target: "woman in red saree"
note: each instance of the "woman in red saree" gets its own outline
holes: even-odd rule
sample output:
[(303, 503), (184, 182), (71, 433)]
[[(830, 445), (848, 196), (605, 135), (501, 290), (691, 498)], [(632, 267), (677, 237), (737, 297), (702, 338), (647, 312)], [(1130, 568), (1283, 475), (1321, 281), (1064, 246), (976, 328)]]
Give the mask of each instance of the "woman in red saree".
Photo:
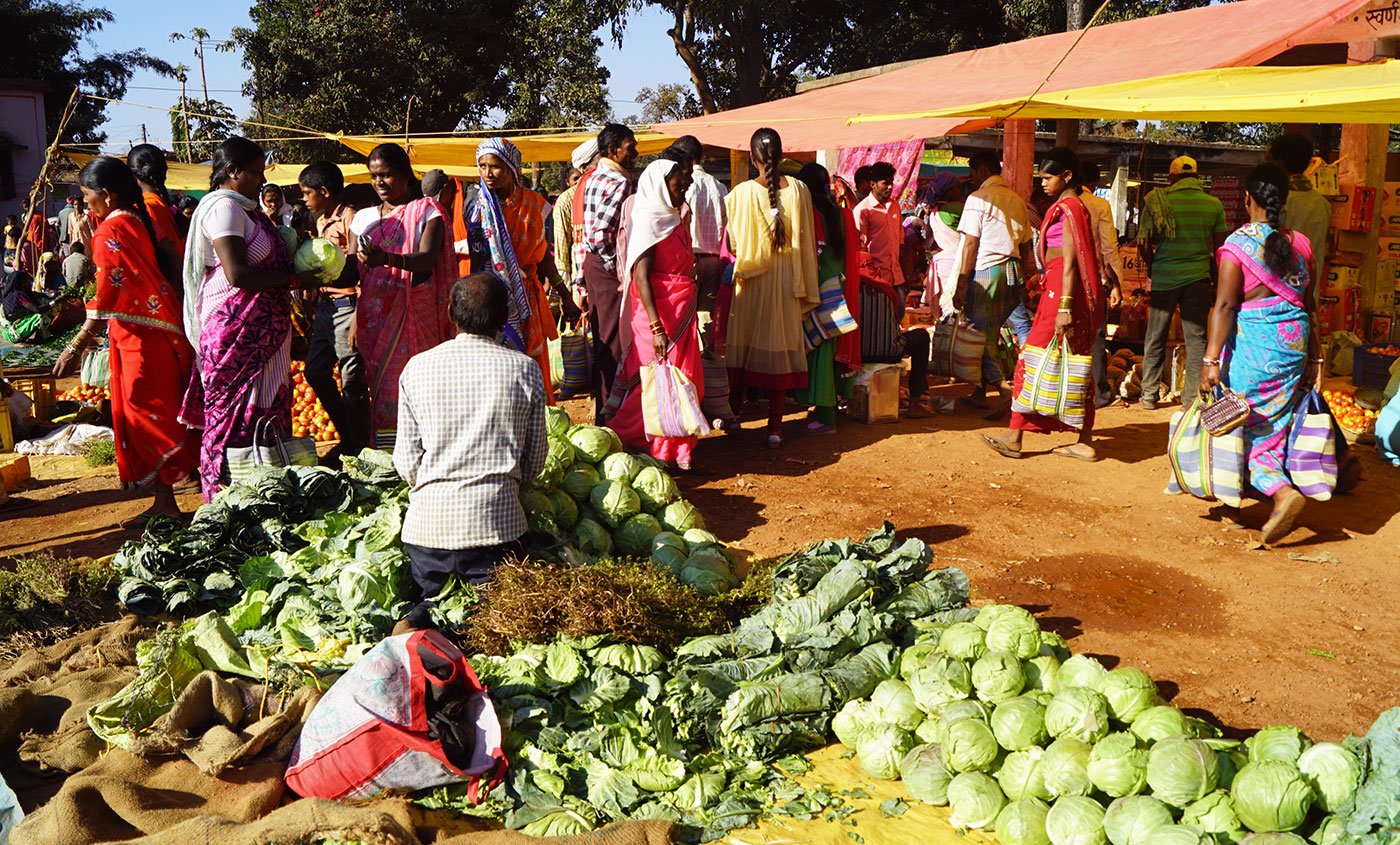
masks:
[(87, 206), (100, 221), (93, 238), (97, 293), (88, 304), (87, 322), (53, 368), (56, 377), (72, 374), (101, 321), (108, 323), (113, 423), (119, 477), (125, 489), (154, 485), (154, 502), (148, 511), (122, 525), (136, 528), (155, 514), (178, 515), (180, 511), (174, 496), (174, 484), (188, 480), (199, 461), (200, 438), (177, 419), (194, 363), (194, 351), (184, 335), (179, 299), (157, 262), (156, 236), (146, 212), (141, 190), (130, 170), (118, 160), (102, 157), (88, 162), (78, 180)]
[[(1041, 164), (1042, 182), (1046, 194), (1056, 200), (1043, 217), (1037, 249), (1045, 270), (1043, 276), (1044, 287), (1025, 346), (1045, 347), (1058, 335), (1066, 345), (1069, 353), (1089, 356), (1104, 316), (1104, 297), (1093, 226), (1080, 196), (1077, 154), (1063, 147), (1051, 150)], [(1009, 430), (997, 437), (982, 436), (984, 443), (1005, 457), (1021, 458), (1022, 436), (1025, 431), (1044, 433), (1076, 430), (1057, 417), (1012, 412)], [(1078, 387), (1084, 392), (1078, 399), (1085, 412), (1077, 443), (1053, 448), (1054, 454), (1090, 462), (1098, 460), (1092, 441), (1095, 412), (1094, 384), (1091, 378)], [(1015, 368), (1013, 396), (1019, 395), (1026, 373), (1024, 353)]]
[(367, 163), (372, 185), (381, 202), (359, 211), (352, 220), (351, 231), (359, 238), (360, 290), (353, 341), (363, 357), (371, 393), (373, 426), (379, 448), (392, 448), (396, 437), (399, 377), (409, 358), (452, 337), (457, 331), (451, 324), (448, 306), (450, 288), (457, 278), (457, 264), (444, 219), (444, 211), (436, 200), (421, 196), (419, 180), (414, 176), (408, 154), (396, 144), (382, 144), (372, 150)]
[(692, 168), (663, 157), (649, 165), (641, 176), (631, 214), (626, 255), (622, 324), (629, 327), (628, 348), (618, 379), (628, 390), (610, 424), (627, 447), (647, 447), (655, 458), (681, 470), (690, 470), (697, 437), (649, 437), (645, 431), (640, 374), (643, 367), (662, 357), (682, 372), (701, 393), (704, 381), (697, 317), (698, 289), (694, 274), (695, 262), (688, 225), (683, 225), (681, 209), (692, 180)]

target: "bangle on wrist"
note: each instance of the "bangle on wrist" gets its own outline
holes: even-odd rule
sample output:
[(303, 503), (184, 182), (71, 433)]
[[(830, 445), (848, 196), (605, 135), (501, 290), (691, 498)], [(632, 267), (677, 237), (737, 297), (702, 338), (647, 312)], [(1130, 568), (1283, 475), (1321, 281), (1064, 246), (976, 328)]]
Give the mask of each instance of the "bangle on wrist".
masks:
[(1216, 358), (1203, 357), (1202, 359), (1203, 365), (1219, 367), (1221, 363), (1220, 359)]
[(1325, 363), (1325, 359), (1318, 357), (1316, 358), (1309, 358), (1309, 363), (1316, 364), (1320, 365)]

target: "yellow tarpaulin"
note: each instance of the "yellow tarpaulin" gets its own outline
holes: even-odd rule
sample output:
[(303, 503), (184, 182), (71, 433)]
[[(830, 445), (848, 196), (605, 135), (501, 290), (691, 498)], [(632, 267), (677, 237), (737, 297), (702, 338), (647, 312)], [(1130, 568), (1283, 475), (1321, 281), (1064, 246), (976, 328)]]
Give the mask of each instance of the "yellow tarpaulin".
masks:
[[(736, 830), (719, 840), (730, 845), (850, 845), (861, 840), (867, 845), (908, 845), (916, 842), (920, 845), (993, 845), (994, 840), (975, 831), (959, 834), (948, 821), (949, 808), (926, 805), (910, 797), (899, 781), (880, 781), (867, 776), (854, 758), (842, 759), (848, 750), (839, 743), (807, 755), (815, 769), (796, 779), (806, 788), (828, 787), (834, 794), (859, 788), (867, 794), (867, 798), (841, 797), (846, 806), (856, 808), (843, 822), (826, 820), (823, 815), (807, 821), (778, 816), (761, 822), (756, 829)], [(890, 798), (902, 798), (909, 807), (898, 817), (883, 818), (879, 804)]]
[[(469, 167), (475, 169), (477, 147), (484, 138), (478, 137), (443, 137), (439, 138), (410, 138), (407, 146), (415, 169), (441, 168), (455, 176), (453, 168)], [(507, 136), (520, 149), (523, 161), (528, 163), (539, 162), (569, 161), (574, 148), (589, 138), (596, 137), (597, 132), (571, 132), (565, 133)], [(362, 155), (368, 155), (376, 145), (387, 142), (404, 145), (403, 137), (373, 136), (327, 135), (329, 139), (339, 141)], [(660, 152), (673, 143), (674, 137), (643, 130), (636, 133), (639, 151), (642, 155)]]
[(855, 115), (850, 123), (868, 123), (956, 117), (1023, 118), (1049, 119), (1062, 118), (1130, 119), (1196, 121), (1400, 124), (1400, 60), (1358, 65), (1287, 67), (1239, 67), (1204, 70), (1041, 94), (919, 112)]
[[(208, 191), (211, 167), (206, 164), (193, 164), (170, 161), (167, 165), (166, 189), (178, 191)], [(278, 163), (266, 167), (264, 178), (266, 183), (288, 186), (296, 185), (301, 170), (307, 165), (296, 163)], [(338, 165), (343, 173), (347, 184), (369, 184), (369, 175), (366, 166), (362, 164), (342, 164)], [(93, 159), (94, 155), (64, 150), (63, 154), (80, 168)], [(475, 177), (477, 172), (473, 166), (469, 175)]]

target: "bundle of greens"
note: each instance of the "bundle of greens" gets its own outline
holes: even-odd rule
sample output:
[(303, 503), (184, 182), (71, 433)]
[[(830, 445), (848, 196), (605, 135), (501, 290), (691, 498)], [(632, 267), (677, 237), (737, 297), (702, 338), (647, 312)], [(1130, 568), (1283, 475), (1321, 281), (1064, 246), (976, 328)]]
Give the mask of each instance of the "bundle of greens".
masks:
[(232, 484), (212, 502), (199, 508), (188, 527), (173, 518), (152, 518), (141, 540), (125, 543), (114, 558), (114, 566), (123, 577), (117, 589), (118, 600), (135, 614), (151, 616), (166, 613), (175, 616), (191, 616), (209, 609), (227, 610), (242, 597), (247, 585), (240, 582), (239, 571), (250, 558), (275, 553), (294, 553), (308, 545), (298, 526), (329, 513), (358, 514), (374, 509), (387, 496), (398, 496), (402, 486), (387, 453), (367, 451), (359, 458), (347, 459), (344, 473), (321, 467), (262, 467), (244, 484)]

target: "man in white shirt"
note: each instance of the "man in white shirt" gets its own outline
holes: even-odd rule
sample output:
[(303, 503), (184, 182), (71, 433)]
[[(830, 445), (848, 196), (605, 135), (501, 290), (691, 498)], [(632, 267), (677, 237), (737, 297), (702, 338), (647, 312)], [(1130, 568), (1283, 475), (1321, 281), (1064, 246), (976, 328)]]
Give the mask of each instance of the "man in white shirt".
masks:
[(1010, 411), (1011, 373), (1002, 372), (996, 353), (1000, 329), (1022, 298), (1026, 279), (1034, 270), (1033, 237), (1025, 202), (1001, 177), (1002, 162), (995, 152), (979, 152), (969, 158), (970, 183), (980, 186), (966, 201), (958, 228), (961, 238), (961, 253), (955, 306), (962, 310), (966, 319), (986, 335), (982, 367), (982, 388), (966, 400), (975, 407), (986, 408), (985, 387), (996, 386), (1001, 400), (989, 419)]
[[(1114, 226), (1111, 204), (1095, 194), (1101, 178), (1101, 170), (1095, 162), (1082, 161), (1080, 166), (1084, 172), (1080, 175), (1082, 190), (1080, 197), (1094, 226), (1095, 238), (1100, 258), (1101, 270), (1109, 310), (1121, 305), (1121, 278), (1122, 268), (1117, 231)], [(1115, 400), (1107, 378), (1106, 329), (1107, 319), (1101, 323), (1093, 351), (1093, 373), (1095, 381), (1097, 407), (1104, 408)]]
[(695, 270), (698, 289), (697, 310), (702, 343), (706, 352), (716, 352), (716, 340), (713, 336), (713, 314), (724, 267), (720, 255), (724, 242), (727, 224), (725, 200), (727, 189), (719, 180), (706, 172), (702, 164), (703, 147), (696, 137), (687, 135), (677, 139), (671, 146), (691, 158), (693, 182), (685, 197), (690, 213), (690, 229), (696, 264)]
[(492, 273), (482, 271), (455, 282), (451, 292), (450, 313), (460, 332), (455, 338), (410, 359), (400, 377), (399, 416), (393, 464), (409, 485), (409, 506), (401, 531), (419, 601), (397, 631), (431, 626), (432, 602), (452, 575), (475, 585), (486, 581), (497, 564), (509, 556), (522, 554), (527, 521), (519, 500), (520, 486), (538, 475), (546, 459), (545, 394), (540, 369), (532, 359), (495, 341), (509, 314), (505, 285)]

